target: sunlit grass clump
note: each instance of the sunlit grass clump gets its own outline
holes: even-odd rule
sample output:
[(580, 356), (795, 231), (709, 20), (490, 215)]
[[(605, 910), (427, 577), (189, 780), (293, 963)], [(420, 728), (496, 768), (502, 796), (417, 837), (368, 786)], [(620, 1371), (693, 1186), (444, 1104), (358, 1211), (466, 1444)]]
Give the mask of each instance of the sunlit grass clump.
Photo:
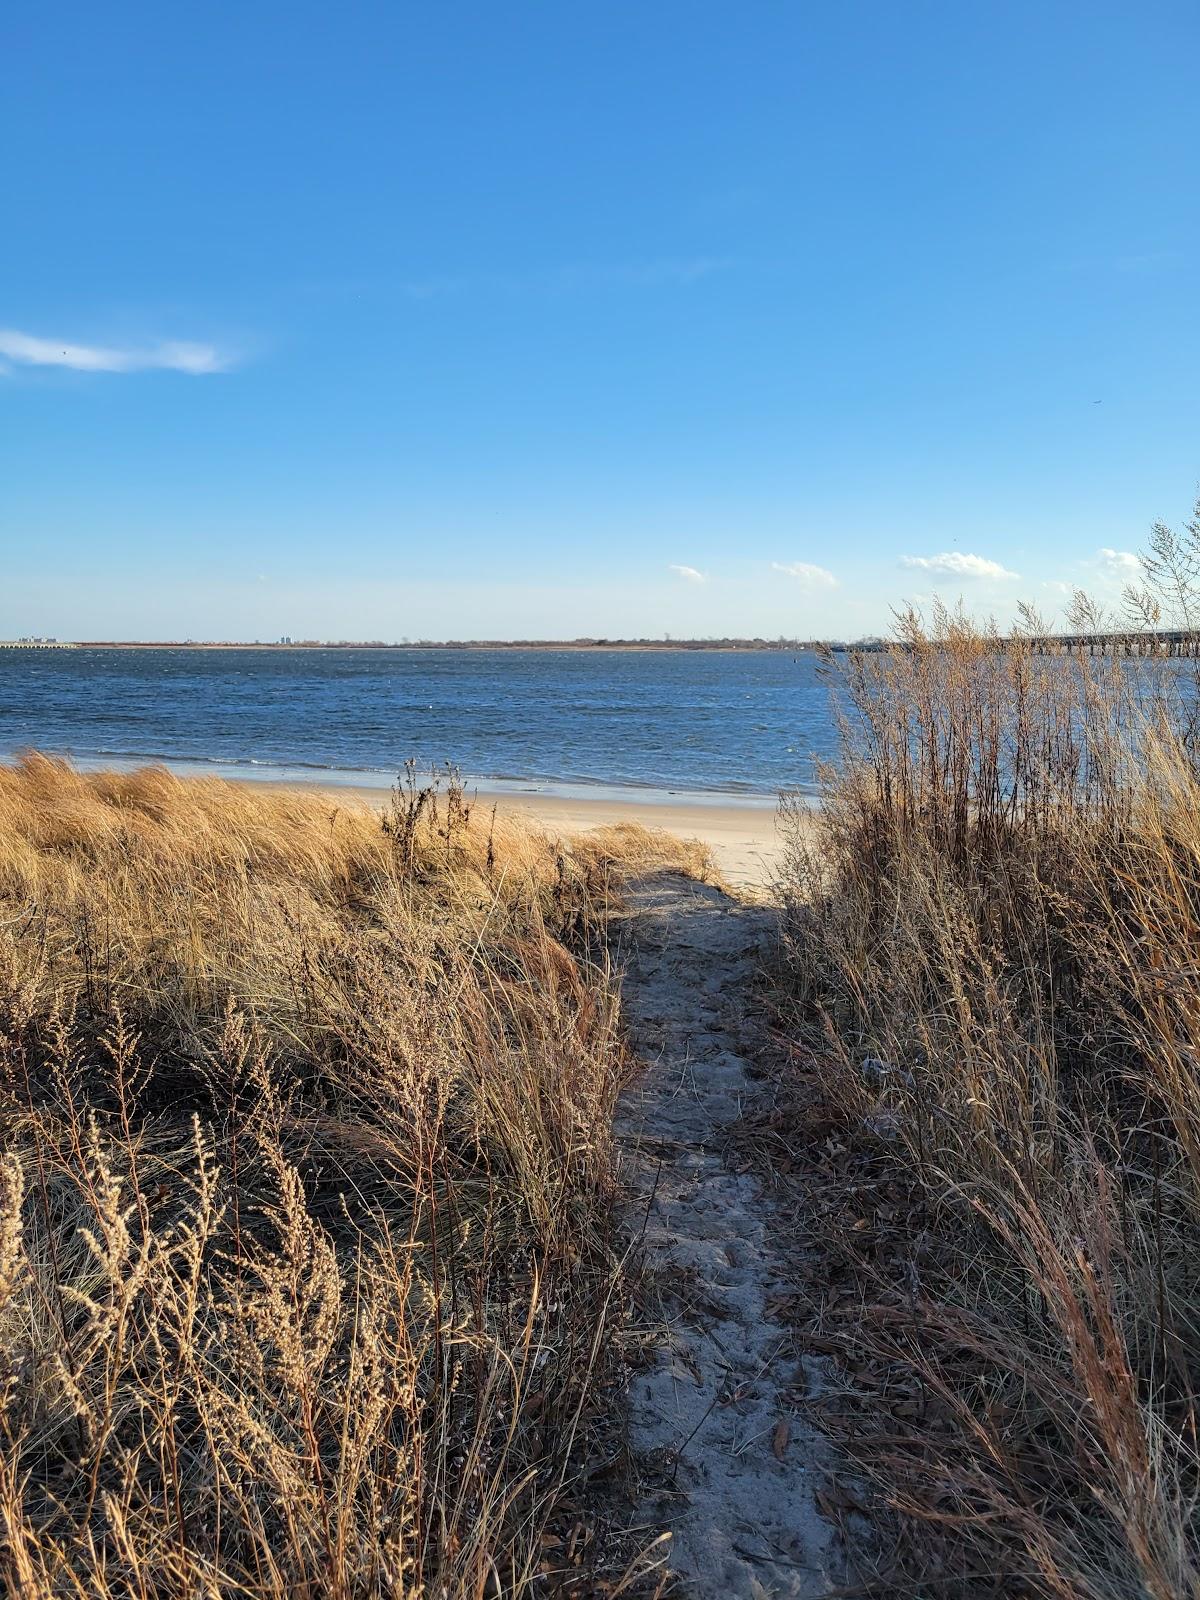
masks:
[(780, 1001), (811, 1064), (801, 1130), (835, 1177), (819, 1196), (832, 1209), (825, 1241), (835, 1254), (814, 1277), (815, 1309), (840, 1342), (861, 1397), (839, 1419), (862, 1464), (903, 1513), (913, 1571), (943, 1592), (1172, 1599), (1200, 1593), (1196, 1409), (1200, 1382), (1200, 795), (1190, 687), (1171, 663), (1041, 656), (1028, 639), (1001, 640), (943, 613), (929, 630), (909, 616), (893, 648), (852, 661), (843, 677), (846, 754), (815, 832), (794, 832)]
[(568, 1486), (602, 1362), (614, 1260), (607, 1229), (611, 1111), (623, 1064), (601, 935), (622, 862), (660, 861), (672, 847), (636, 828), (563, 847), (530, 828), (472, 811), (461, 789), (400, 788), (384, 818), (362, 806), (150, 771), (87, 775), (36, 755), (0, 772), (0, 1509), (6, 1582), (20, 1596), (484, 1596), (525, 1593), (546, 1559), (546, 1528)]

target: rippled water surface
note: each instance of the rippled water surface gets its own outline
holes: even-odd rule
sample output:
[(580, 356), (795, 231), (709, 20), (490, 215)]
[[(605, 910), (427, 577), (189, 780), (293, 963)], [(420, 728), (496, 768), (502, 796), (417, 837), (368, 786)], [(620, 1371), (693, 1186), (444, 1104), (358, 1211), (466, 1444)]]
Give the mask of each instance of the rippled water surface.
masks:
[(813, 655), (782, 652), (420, 651), (80, 650), (0, 651), (0, 754), (30, 746), (69, 754), (84, 765), (162, 760), (182, 765), (300, 774), (367, 783), (387, 783), (410, 758), (424, 767), (449, 761), (470, 777), (492, 783), (586, 792), (599, 786), (759, 795), (812, 782), (814, 758), (830, 755), (835, 740), (826, 690)]

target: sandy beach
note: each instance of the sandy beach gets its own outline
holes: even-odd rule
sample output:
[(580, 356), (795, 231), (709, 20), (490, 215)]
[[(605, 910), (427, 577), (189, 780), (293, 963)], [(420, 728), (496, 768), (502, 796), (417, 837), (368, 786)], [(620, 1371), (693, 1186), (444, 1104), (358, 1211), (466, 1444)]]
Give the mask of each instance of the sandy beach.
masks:
[[(781, 846), (774, 809), (770, 804), (722, 803), (717, 799), (701, 802), (654, 799), (638, 800), (488, 792), (478, 789), (478, 805), (490, 808), (494, 804), (499, 814), (528, 815), (549, 830), (567, 834), (620, 823), (637, 823), (703, 841), (712, 851), (717, 866), (729, 883), (748, 888), (763, 888), (771, 881)], [(381, 807), (388, 802), (388, 790), (362, 786), (327, 785), (302, 781), (271, 780), (271, 787), (308, 789), (344, 801), (353, 800)]]

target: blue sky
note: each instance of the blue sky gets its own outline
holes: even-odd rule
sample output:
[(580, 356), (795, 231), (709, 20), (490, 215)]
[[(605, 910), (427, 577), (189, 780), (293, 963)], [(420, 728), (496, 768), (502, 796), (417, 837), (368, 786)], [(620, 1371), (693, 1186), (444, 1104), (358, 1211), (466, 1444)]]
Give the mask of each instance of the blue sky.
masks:
[(0, 254), (0, 636), (37, 631), (68, 637), (342, 637), (864, 632), (886, 627), (891, 604), (937, 592), (1006, 618), (1021, 597), (1054, 611), (1071, 583), (1115, 595), (1151, 520), (1185, 515), (1200, 479), (1200, 320), (1197, 311), (1200, 14), (1187, 3), (597, 3), (139, 5), (18, 5), (5, 14), (0, 180), (7, 246)]

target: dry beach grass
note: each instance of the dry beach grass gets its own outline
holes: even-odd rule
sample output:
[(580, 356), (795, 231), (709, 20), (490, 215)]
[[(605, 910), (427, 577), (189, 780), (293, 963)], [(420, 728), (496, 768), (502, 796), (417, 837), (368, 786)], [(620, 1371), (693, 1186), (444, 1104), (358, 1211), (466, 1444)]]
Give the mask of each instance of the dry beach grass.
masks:
[[(497, 816), (530, 822), (538, 831), (572, 840), (595, 829), (631, 826), (656, 833), (663, 829), (681, 838), (698, 840), (706, 849), (724, 880), (741, 888), (761, 891), (771, 882), (777, 868), (781, 847), (775, 804), (743, 804), (713, 796), (698, 804), (680, 798), (635, 800), (577, 795), (570, 798), (531, 792), (497, 793), (471, 789), (479, 810), (496, 808)], [(324, 793), (333, 804), (352, 798), (377, 808), (387, 801), (387, 790), (313, 785), (310, 780), (275, 784), (285, 792), (297, 789)]]
[[(468, 1597), (629, 1594), (637, 1565), (599, 1555), (583, 1480), (609, 1468), (625, 1278), (614, 1224), (613, 1110), (627, 1067), (605, 937), (626, 883), (663, 869), (709, 875), (704, 850), (632, 825), (572, 835), (473, 806), (458, 786), (401, 785), (385, 813), (331, 795), (143, 773), (87, 775), (37, 755), (0, 771), (0, 1514), (7, 1591), (24, 1596)], [(1200, 806), (1194, 695), (1169, 663), (1058, 660), (944, 614), (845, 666), (845, 753), (821, 811), (793, 814), (770, 996), (778, 1051), (768, 1101), (748, 1073), (739, 1148), (776, 1186), (758, 1320), (839, 1361), (843, 1382), (785, 1397), (798, 1418), (820, 1413), (894, 1514), (896, 1550), (879, 1592), (1157, 1600), (1200, 1594), (1196, 1398), (1200, 1374)], [(702, 1049), (708, 991), (743, 1004), (745, 957), (671, 913), (641, 977), (646, 1037), (672, 1022), (680, 1074), (716, 1081)], [(860, 1543), (862, 1490), (833, 1451), (812, 1505)], [(792, 1282), (775, 1272), (789, 1193), (796, 1199)], [(774, 1449), (758, 1441), (780, 1480), (813, 1464)], [(739, 921), (679, 884), (691, 911)], [(654, 1175), (639, 1227), (659, 1228)], [(695, 1148), (708, 1162), (714, 1129), (700, 1125)]]
[(86, 775), (33, 755), (0, 773), (0, 1374), (0, 1519), (8, 1593), (36, 1596), (481, 1596), (578, 1591), (581, 1534), (555, 1532), (582, 1463), (620, 1284), (609, 1220), (611, 1112), (624, 1065), (602, 935), (609, 902), (625, 873), (659, 864), (700, 867), (697, 852), (636, 828), (597, 833), (573, 846), (469, 810), (460, 789), (400, 789), (383, 820), (363, 806), (151, 771)]
[(789, 860), (787, 913), (775, 995), (784, 1057), (769, 1139), (805, 1153), (808, 1251), (800, 1259), (794, 1314), (814, 1330), (814, 1346), (840, 1352), (849, 1384), (828, 1417), (899, 1517), (900, 1563), (885, 1592), (1072, 1596), (1072, 1600), (1171, 1600), (1200, 1593), (1196, 1405), (1200, 1371), (1200, 797), (1190, 699), (1167, 668), (1045, 658), (1020, 639), (1003, 642), (943, 613), (929, 631), (910, 616), (894, 649), (849, 665), (846, 755), (813, 839), (797, 834)]

